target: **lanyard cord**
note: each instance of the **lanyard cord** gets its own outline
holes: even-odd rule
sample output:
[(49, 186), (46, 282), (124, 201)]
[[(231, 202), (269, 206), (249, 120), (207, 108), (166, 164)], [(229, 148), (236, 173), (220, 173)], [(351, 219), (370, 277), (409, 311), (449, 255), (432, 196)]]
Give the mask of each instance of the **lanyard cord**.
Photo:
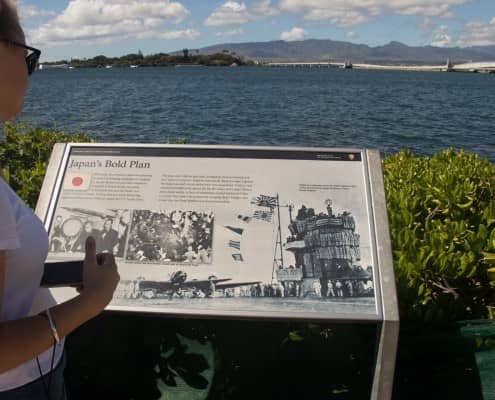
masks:
[(45, 380), (38, 357), (36, 357), (36, 360), (38, 368), (40, 374), (40, 378), (42, 383), (45, 394), (46, 400), (50, 400), (50, 389), (51, 383), (54, 364), (55, 355), (56, 347), (56, 343), (55, 340), (52, 348), (52, 352), (50, 369), (48, 379), (48, 386), (45, 381)]

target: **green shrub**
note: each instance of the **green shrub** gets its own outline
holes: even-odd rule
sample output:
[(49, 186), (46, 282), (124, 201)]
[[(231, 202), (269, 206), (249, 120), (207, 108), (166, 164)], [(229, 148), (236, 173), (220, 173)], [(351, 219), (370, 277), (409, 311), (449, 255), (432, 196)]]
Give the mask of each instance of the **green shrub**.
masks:
[(495, 165), (472, 154), (448, 150), (431, 157), (414, 157), (410, 152), (404, 151), (383, 160), (385, 185), (390, 222), (401, 319), (439, 320), (449, 320), (486, 317), (488, 311), (486, 307), (495, 304), (495, 268), (489, 268), (495, 262)]
[(91, 138), (84, 134), (68, 134), (55, 131), (29, 127), (23, 124), (16, 124), (6, 123), (3, 128), (4, 136), (4, 140), (0, 141), (0, 168), (2, 171), (5, 179), (14, 190), (31, 208), (35, 208), (52, 149), (54, 144), (58, 142), (92, 142)]

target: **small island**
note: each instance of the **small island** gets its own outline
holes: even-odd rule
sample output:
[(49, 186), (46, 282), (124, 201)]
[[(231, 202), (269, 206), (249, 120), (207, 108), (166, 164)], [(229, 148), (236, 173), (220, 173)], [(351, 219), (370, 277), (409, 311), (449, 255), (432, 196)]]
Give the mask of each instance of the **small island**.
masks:
[(144, 56), (141, 51), (119, 57), (107, 57), (103, 55), (99, 55), (89, 59), (76, 59), (47, 62), (42, 63), (42, 68), (111, 68), (115, 67), (119, 68), (156, 67), (198, 66), (242, 66), (251, 64), (253, 62), (247, 61), (233, 53), (226, 51), (219, 53), (204, 55), (206, 54), (193, 54), (188, 49), (184, 49), (181, 54), (172, 54), (160, 53)]

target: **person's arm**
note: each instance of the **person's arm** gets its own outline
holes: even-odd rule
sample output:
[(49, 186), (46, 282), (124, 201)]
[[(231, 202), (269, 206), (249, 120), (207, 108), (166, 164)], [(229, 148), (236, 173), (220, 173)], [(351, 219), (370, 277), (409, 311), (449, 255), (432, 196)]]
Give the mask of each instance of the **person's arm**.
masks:
[[(110, 254), (97, 255), (101, 262), (98, 263), (95, 248), (95, 242), (93, 238), (89, 238), (86, 242), (86, 254), (83, 272), (83, 289), (80, 295), (66, 302), (50, 308), (51, 314), (60, 337), (64, 337), (81, 325), (101, 312), (110, 301), (119, 279), (114, 257)], [(17, 320), (0, 323), (0, 373), (10, 370), (35, 357), (51, 347), (55, 341), (47, 318), (43, 316), (33, 316)], [(5, 251), (0, 251), (0, 310), (5, 281)]]

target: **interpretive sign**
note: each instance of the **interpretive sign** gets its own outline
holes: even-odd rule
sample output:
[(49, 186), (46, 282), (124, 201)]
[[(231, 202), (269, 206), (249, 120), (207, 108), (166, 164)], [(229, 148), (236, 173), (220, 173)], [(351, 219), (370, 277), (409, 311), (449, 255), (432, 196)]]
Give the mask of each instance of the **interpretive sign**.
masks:
[[(83, 259), (85, 238), (94, 236), (98, 252), (112, 252), (116, 256), (121, 280), (109, 309), (123, 311), (198, 316), (328, 320), (360, 320), (382, 324), (382, 344), (388, 340), (390, 355), (395, 355), (396, 334), (386, 337), (387, 322), (398, 320), (380, 157), (377, 151), (345, 149), (101, 144), (58, 144), (54, 149), (37, 208), (38, 215), (44, 220), (50, 242), (48, 262), (79, 260)], [(54, 288), (50, 291), (59, 302), (77, 294), (72, 288)], [(376, 373), (391, 377), (390, 365), (378, 368)], [(386, 358), (381, 345), (378, 356)]]
[[(83, 259), (85, 239), (89, 236), (96, 238), (97, 252), (112, 252), (117, 258), (121, 280), (109, 309), (127, 311), (209, 315), (381, 320), (382, 314), (376, 234), (369, 174), (370, 166), (366, 150), (325, 149), (257, 148), (134, 145), (73, 144), (60, 146), (58, 160), (52, 159), (51, 166), (57, 168), (51, 183), (45, 182), (44, 193), (51, 193), (42, 214), (50, 240), (48, 262)], [(52, 290), (57, 298), (70, 296), (71, 289)]]

